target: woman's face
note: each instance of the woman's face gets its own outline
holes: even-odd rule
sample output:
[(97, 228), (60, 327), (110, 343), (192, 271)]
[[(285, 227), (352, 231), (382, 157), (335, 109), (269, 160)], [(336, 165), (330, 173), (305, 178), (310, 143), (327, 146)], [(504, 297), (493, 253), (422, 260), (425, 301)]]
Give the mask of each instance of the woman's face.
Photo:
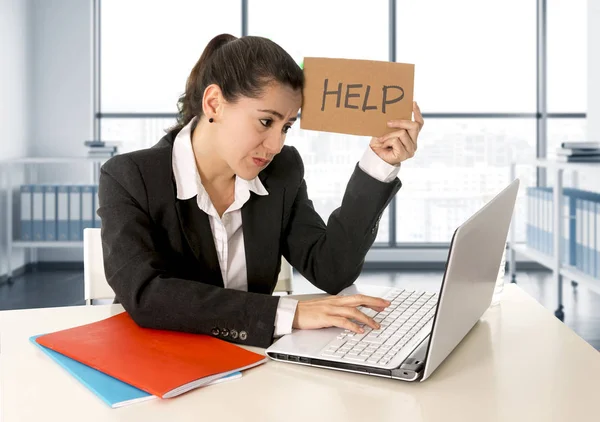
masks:
[(288, 131), (296, 120), (302, 101), (302, 92), (277, 83), (271, 83), (266, 88), (262, 97), (256, 99), (243, 97), (234, 103), (226, 103), (222, 109), (219, 119), (217, 148), (219, 154), (236, 174), (243, 179), (250, 180), (256, 177), (282, 149)]

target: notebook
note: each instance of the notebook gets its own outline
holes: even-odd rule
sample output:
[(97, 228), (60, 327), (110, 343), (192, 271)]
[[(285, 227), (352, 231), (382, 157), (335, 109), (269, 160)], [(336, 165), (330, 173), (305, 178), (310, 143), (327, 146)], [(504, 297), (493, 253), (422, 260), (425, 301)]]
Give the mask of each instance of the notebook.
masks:
[(234, 372), (245, 370), (266, 362), (267, 357), (244, 349), (228, 342), (206, 335), (154, 329), (142, 328), (135, 323), (127, 312), (119, 314), (97, 322), (44, 335), (37, 338), (37, 343), (137, 388), (161, 398), (171, 398), (195, 388), (200, 387)]
[[(30, 337), (30, 341), (62, 367), (102, 400), (112, 408), (117, 408), (157, 398), (155, 396), (121, 381), (45, 347), (37, 343), (38, 336)], [(239, 378), (242, 376), (241, 372), (236, 372), (212, 382), (208, 385), (213, 385), (219, 383)]]

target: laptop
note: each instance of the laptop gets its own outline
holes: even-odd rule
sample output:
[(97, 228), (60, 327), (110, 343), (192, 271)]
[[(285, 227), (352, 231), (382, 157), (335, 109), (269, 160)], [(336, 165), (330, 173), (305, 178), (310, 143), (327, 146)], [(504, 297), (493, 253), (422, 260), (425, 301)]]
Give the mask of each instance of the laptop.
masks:
[(351, 286), (343, 290), (339, 295), (350, 295), (360, 293), (388, 299), (392, 304), (380, 313), (368, 308), (359, 308), (382, 325), (377, 331), (361, 323), (365, 332), (361, 334), (334, 327), (316, 330), (296, 330), (282, 337), (266, 350), (266, 355), (273, 360), (389, 378), (406, 381), (423, 381), (429, 378), (436, 369), (463, 339), (490, 306), (520, 184), (520, 179), (516, 179), (455, 230), (451, 242), (442, 283), (439, 292), (429, 292), (379, 286)]

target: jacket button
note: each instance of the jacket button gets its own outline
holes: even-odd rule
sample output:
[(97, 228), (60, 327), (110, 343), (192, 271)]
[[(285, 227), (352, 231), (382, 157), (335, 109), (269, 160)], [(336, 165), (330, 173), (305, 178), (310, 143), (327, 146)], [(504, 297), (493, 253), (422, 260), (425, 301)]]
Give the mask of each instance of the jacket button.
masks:
[(216, 327), (211, 330), (212, 335), (217, 336), (221, 333), (220, 332), (219, 328)]
[(238, 338), (238, 334), (237, 330), (233, 329), (231, 331), (230, 329), (230, 334), (232, 339), (236, 339)]
[(228, 337), (229, 335), (229, 330), (225, 328), (222, 328), (221, 331), (221, 335), (224, 337)]
[(242, 341), (247, 339), (247, 333), (244, 331), (240, 331), (239, 333), (239, 337)]

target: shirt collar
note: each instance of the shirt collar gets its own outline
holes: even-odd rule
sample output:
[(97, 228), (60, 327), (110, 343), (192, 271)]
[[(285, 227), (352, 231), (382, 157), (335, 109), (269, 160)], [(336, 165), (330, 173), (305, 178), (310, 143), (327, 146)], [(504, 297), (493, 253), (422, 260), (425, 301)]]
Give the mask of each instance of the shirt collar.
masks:
[[(183, 127), (177, 135), (174, 141), (172, 157), (172, 165), (175, 178), (178, 199), (183, 200), (189, 199), (196, 195), (200, 197), (208, 196), (201, 183), (200, 176), (196, 166), (191, 140), (192, 129), (198, 117), (194, 117), (187, 125)], [(263, 196), (268, 195), (268, 192), (258, 177), (251, 180), (245, 180), (236, 175), (235, 186), (235, 197), (236, 202), (240, 199), (245, 201), (250, 197), (249, 192), (253, 192), (258, 195)]]

